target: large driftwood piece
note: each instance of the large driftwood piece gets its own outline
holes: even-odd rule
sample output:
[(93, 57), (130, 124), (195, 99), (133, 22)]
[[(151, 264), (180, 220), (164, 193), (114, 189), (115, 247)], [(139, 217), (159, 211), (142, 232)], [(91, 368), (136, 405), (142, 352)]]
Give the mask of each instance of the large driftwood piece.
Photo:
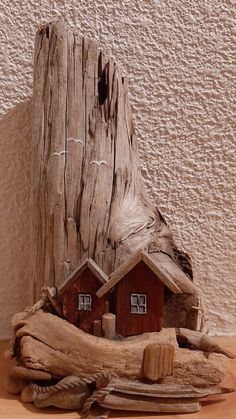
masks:
[(39, 30), (36, 37), (33, 98), (34, 110), (32, 160), (32, 202), (33, 206), (32, 263), (32, 275), (36, 298), (40, 294), (42, 285), (59, 286), (68, 274), (86, 257), (92, 257), (108, 275), (141, 246), (148, 248), (153, 252), (162, 251), (170, 255), (187, 273), (191, 273), (191, 267), (187, 258), (176, 249), (169, 229), (155, 206), (151, 202), (146, 193), (139, 167), (137, 145), (128, 96), (127, 81), (123, 78), (117, 65), (112, 59), (107, 59), (92, 40), (78, 36), (62, 22), (46, 25)]
[(86, 333), (78, 329), (66, 321), (48, 313), (38, 312), (26, 320), (21, 319), (16, 332), (16, 343), (15, 352), (19, 361), (28, 368), (34, 368), (49, 372), (55, 377), (64, 377), (75, 374), (95, 374), (107, 370), (121, 377), (134, 378), (142, 378), (142, 370), (143, 350), (148, 344), (157, 342), (170, 343), (177, 348), (177, 343), (174, 329), (165, 329), (159, 333), (153, 333), (126, 339), (121, 341), (114, 341), (93, 336)]
[(94, 374), (105, 371), (109, 371), (113, 374), (123, 378), (140, 379), (144, 378), (143, 371), (143, 357), (144, 349), (150, 344), (157, 343), (172, 344), (175, 348), (175, 356), (173, 370), (173, 374), (163, 379), (162, 383), (191, 384), (198, 386), (209, 386), (219, 383), (224, 377), (228, 364), (228, 360), (224, 355), (211, 353), (207, 358), (203, 352), (178, 348), (174, 329), (164, 329), (158, 333), (149, 333), (118, 341), (113, 341), (86, 334), (64, 320), (54, 315), (40, 311), (24, 319), (19, 317), (15, 321), (16, 339), (14, 349), (14, 353), (20, 363), (27, 368), (48, 372), (54, 377), (64, 377), (75, 374)]

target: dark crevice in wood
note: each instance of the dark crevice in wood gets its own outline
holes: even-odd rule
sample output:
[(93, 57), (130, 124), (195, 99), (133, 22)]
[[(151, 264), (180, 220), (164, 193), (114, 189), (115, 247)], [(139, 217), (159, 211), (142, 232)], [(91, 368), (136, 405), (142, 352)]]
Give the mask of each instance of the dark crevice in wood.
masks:
[(49, 38), (49, 36), (50, 30), (48, 25), (45, 29), (46, 38), (50, 39)]
[(106, 83), (106, 69), (104, 69), (102, 73), (101, 77), (98, 83), (99, 102), (100, 105), (103, 105), (105, 102), (107, 98), (108, 94), (108, 87)]

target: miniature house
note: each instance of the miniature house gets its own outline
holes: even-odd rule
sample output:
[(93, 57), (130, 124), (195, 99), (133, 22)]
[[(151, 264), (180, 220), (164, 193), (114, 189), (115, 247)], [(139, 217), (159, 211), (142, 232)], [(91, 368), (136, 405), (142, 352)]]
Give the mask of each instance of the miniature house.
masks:
[(61, 286), (58, 291), (58, 295), (61, 302), (64, 316), (68, 321), (84, 331), (92, 334), (93, 332), (94, 321), (100, 319), (104, 313), (108, 312), (108, 308), (106, 300), (106, 296), (99, 298), (95, 295), (100, 287), (108, 281), (108, 277), (106, 275), (92, 259), (88, 259), (75, 270), (72, 273)]
[(194, 285), (188, 277), (172, 260), (169, 256), (161, 252), (149, 253), (139, 250), (130, 260), (108, 277), (92, 259), (88, 259), (73, 272), (59, 289), (58, 294), (62, 307), (64, 317), (71, 323), (88, 333), (95, 334), (101, 337), (104, 317), (110, 311), (110, 319), (113, 323), (114, 332), (112, 336), (119, 335), (125, 337), (150, 332), (157, 332), (162, 329), (164, 312), (164, 294), (165, 290), (174, 295), (183, 294), (194, 294), (195, 290)]
[(172, 260), (169, 256), (163, 253), (157, 252), (150, 254), (143, 251), (139, 251), (124, 265), (111, 275), (109, 281), (101, 287), (97, 293), (98, 297), (102, 298), (112, 291), (112, 296), (114, 311), (116, 315), (116, 331), (119, 335), (126, 336), (141, 334), (145, 332), (157, 332), (161, 330), (163, 319), (164, 291), (165, 287), (175, 294), (187, 293), (188, 294), (193, 294), (195, 290), (193, 283), (177, 265)]

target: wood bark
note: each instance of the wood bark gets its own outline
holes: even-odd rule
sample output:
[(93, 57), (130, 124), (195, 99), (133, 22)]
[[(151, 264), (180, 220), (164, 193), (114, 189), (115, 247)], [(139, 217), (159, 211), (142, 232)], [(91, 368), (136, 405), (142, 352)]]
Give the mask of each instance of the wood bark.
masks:
[(40, 295), (42, 286), (59, 286), (70, 272), (85, 258), (90, 257), (109, 275), (140, 247), (149, 248), (152, 253), (161, 251), (167, 253), (187, 273), (191, 275), (191, 267), (188, 257), (179, 251), (174, 244), (170, 230), (156, 207), (150, 200), (146, 192), (140, 171), (137, 144), (129, 101), (127, 80), (123, 77), (117, 64), (111, 59), (107, 59), (94, 41), (77, 35), (73, 30), (67, 28), (64, 21), (41, 27), (37, 34), (35, 47), (33, 100), (34, 106), (32, 158), (32, 210), (33, 214), (31, 255), (32, 271), (35, 299)]

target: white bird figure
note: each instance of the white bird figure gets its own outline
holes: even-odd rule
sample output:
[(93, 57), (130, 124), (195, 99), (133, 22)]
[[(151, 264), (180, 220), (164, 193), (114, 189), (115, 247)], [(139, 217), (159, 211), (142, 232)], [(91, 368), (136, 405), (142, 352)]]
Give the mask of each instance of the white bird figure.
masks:
[(94, 160), (89, 163), (91, 164), (96, 164), (100, 167), (102, 165), (106, 165), (107, 167), (107, 162), (103, 160), (100, 161)]
[(68, 138), (68, 142), (70, 142), (79, 143), (83, 145), (84, 143), (82, 140), (71, 137), (72, 138)]
[(68, 153), (68, 151), (63, 150), (59, 152), (56, 152), (52, 153), (52, 156), (59, 156), (59, 157), (63, 155)]

